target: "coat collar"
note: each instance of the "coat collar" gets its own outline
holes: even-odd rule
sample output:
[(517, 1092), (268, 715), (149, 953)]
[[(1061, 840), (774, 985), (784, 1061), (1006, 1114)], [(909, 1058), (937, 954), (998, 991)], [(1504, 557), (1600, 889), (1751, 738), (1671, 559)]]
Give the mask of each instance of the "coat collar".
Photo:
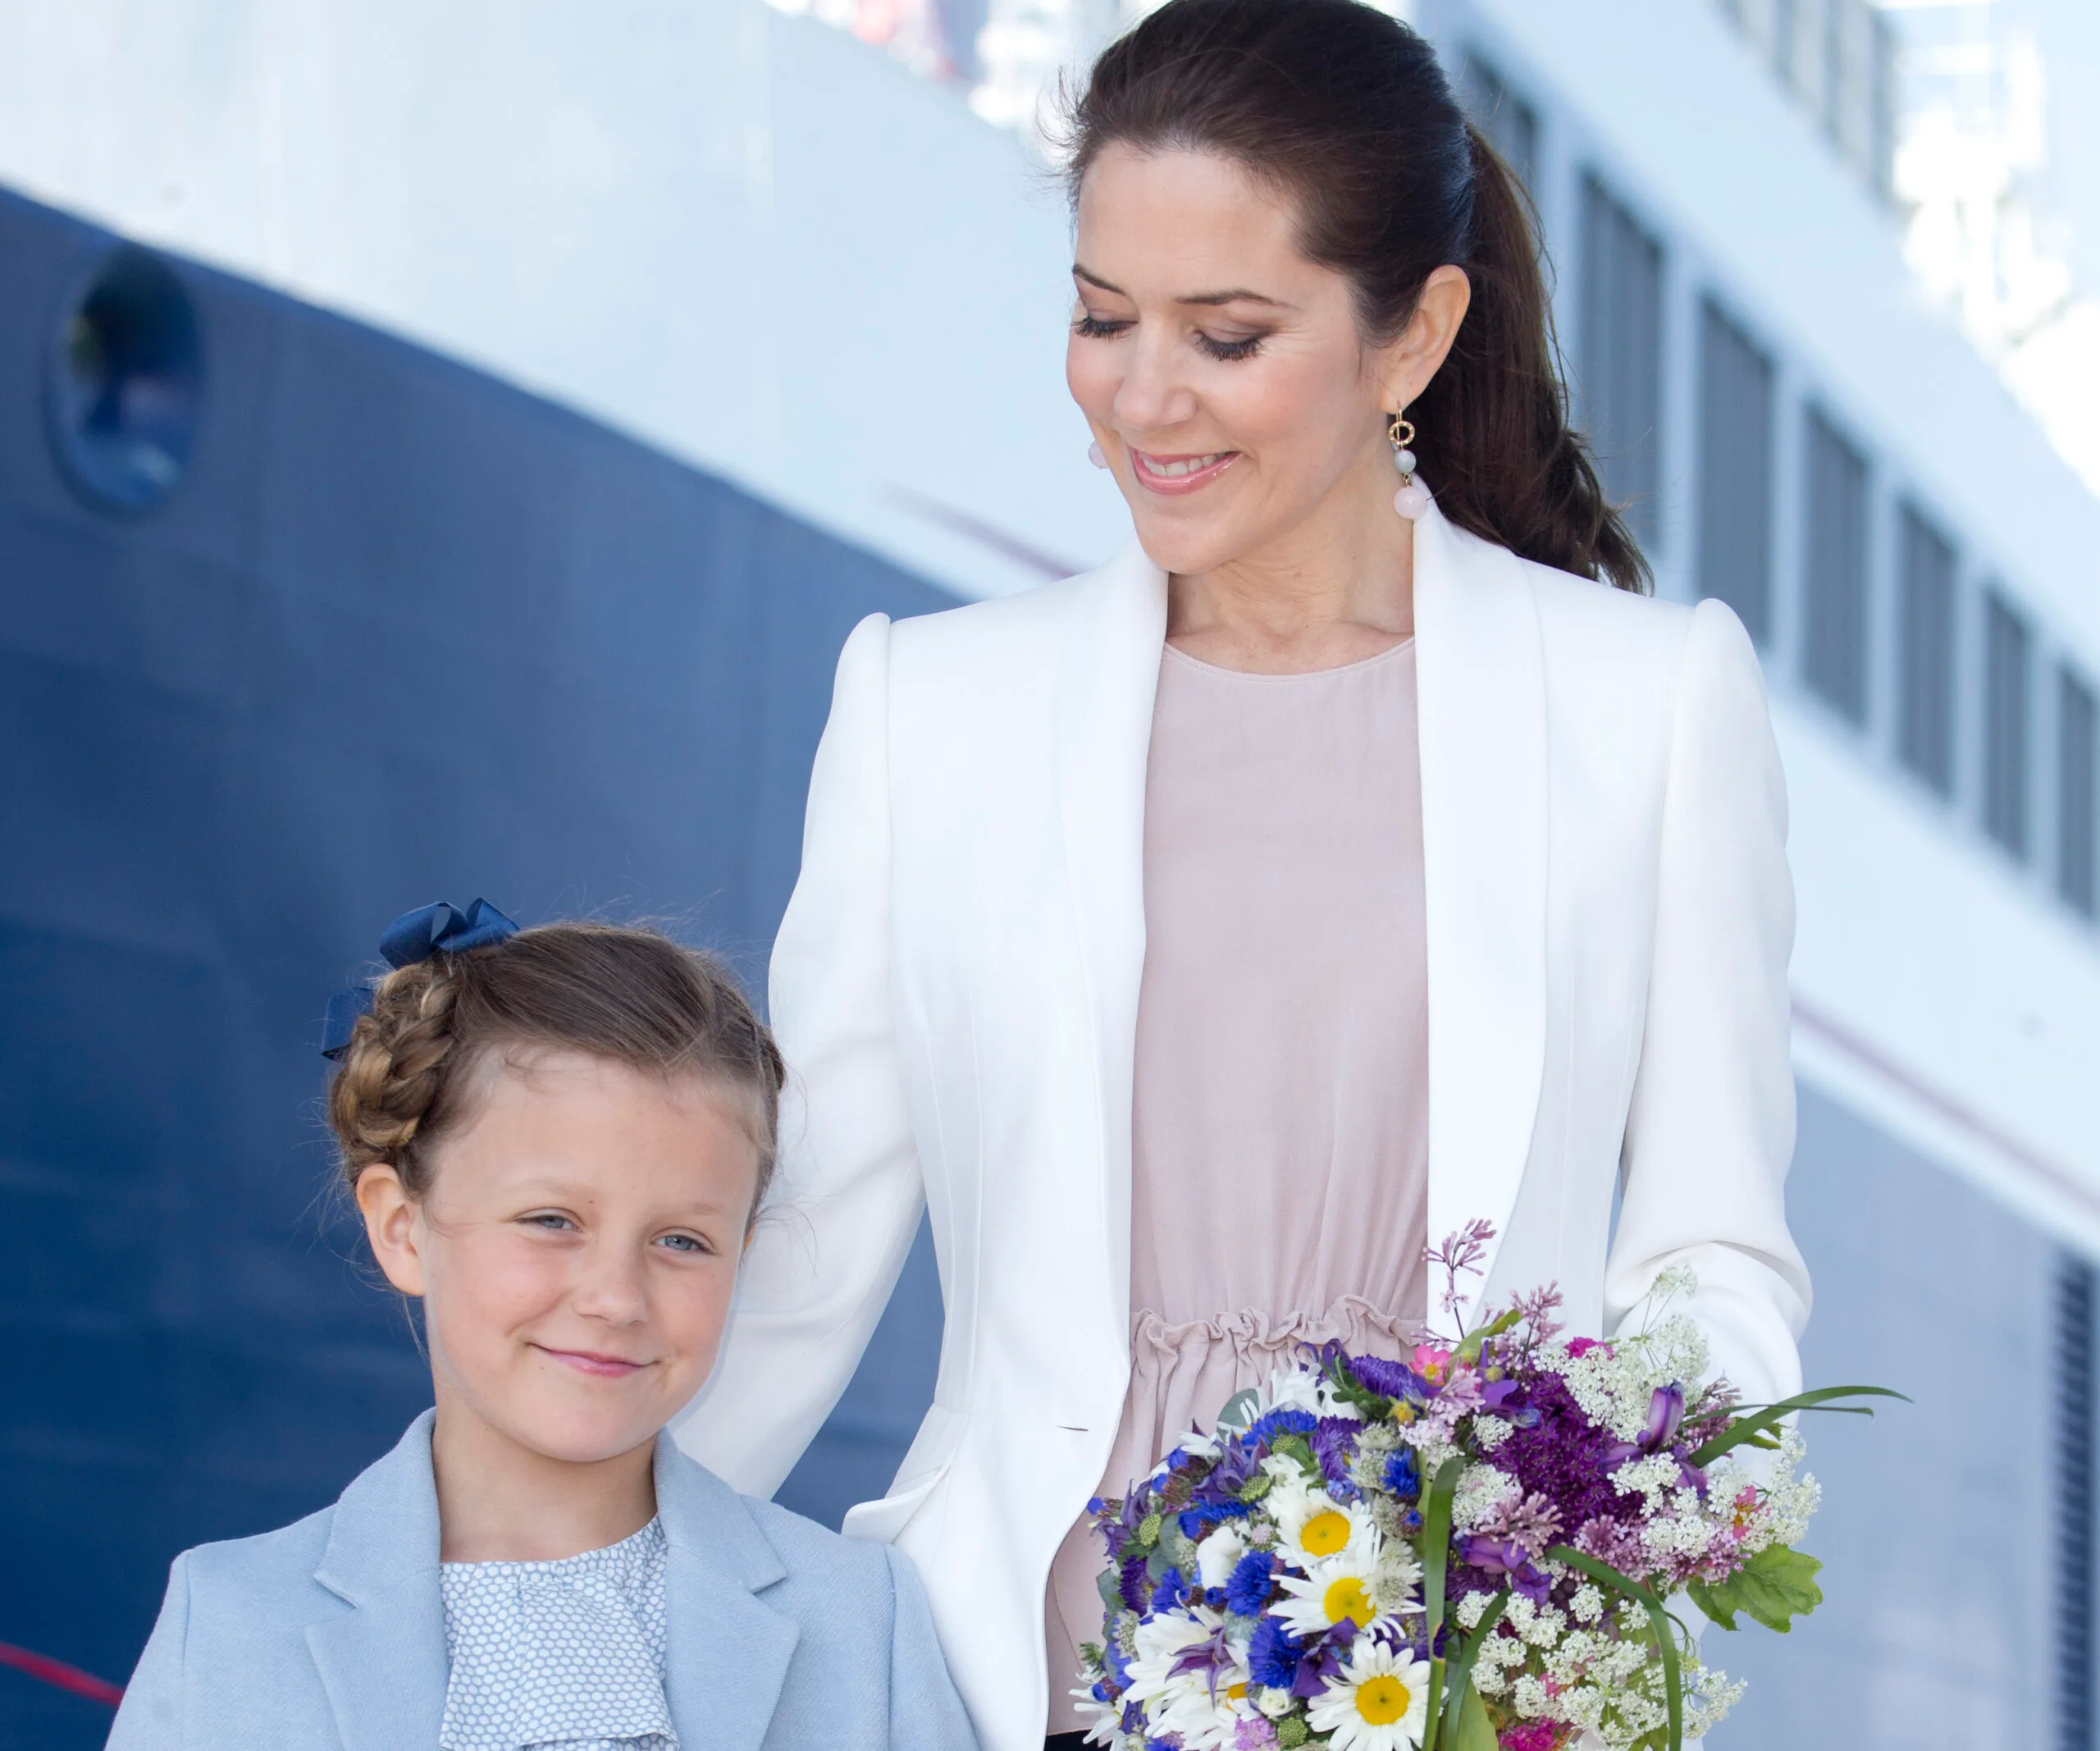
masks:
[[(440, 1573), (439, 1524), (430, 1445), (434, 1413), (425, 1411), (390, 1452), (354, 1479), (337, 1502), (316, 1580), (354, 1609), (308, 1629), (307, 1638), (346, 1751), (390, 1751), (405, 1744), (436, 1745), (441, 1725), (449, 1669)], [(731, 1751), (756, 1751), (767, 1731), (798, 1635), (797, 1625), (759, 1597), (788, 1572), (743, 1499), (680, 1451), (673, 1441), (659, 1437), (654, 1458), (658, 1512), (666, 1535), (669, 1645), (666, 1665), (666, 1698), (684, 1744)]]
[[(1548, 816), (1543, 663), (1536, 606), (1521, 560), (1450, 525), (1433, 505), (1415, 525), (1414, 595), (1428, 949), (1430, 1235), (1433, 1241), (1479, 1218), (1505, 1232), (1528, 1154), (1543, 1070), (1545, 1001), (1545, 923)], [(1118, 1333), (1127, 1328), (1130, 1141), (1136, 1016), (1145, 949), (1143, 869), (1146, 766), (1166, 615), (1166, 579), (1134, 541), (1111, 565), (1075, 582), (1058, 684), (1059, 799), (1070, 885), (1095, 1022), (1108, 1262)], [(1464, 1283), (1470, 1318), (1485, 1276)]]

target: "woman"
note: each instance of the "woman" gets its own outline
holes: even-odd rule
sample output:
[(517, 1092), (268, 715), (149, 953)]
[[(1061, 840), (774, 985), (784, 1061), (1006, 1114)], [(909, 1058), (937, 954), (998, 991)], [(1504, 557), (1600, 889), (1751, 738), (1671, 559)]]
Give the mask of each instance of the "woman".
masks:
[(848, 1530), (903, 1546), (921, 1571), (956, 1679), (988, 1748), (1019, 1751), (1072, 1727), (1074, 1647), (1101, 1625), (1081, 1514), (1308, 1338), (1391, 1354), (1427, 1308), (1423, 1243), (1483, 1218), (1500, 1237), (1477, 1298), (1558, 1280), (1577, 1328), (1609, 1333), (1668, 1264), (1690, 1263), (1718, 1365), (1752, 1399), (1793, 1392), (1809, 1287), (1782, 1209), (1793, 1122), (1784, 975), (1792, 926), (1781, 779), (1753, 651), (1728, 609), (1647, 600), (1641, 560), (1564, 419), (1534, 239), (1509, 176), (1462, 117), (1427, 45), (1356, 0), (1173, 0), (1102, 57), (1074, 118), (1076, 296), (1067, 380), (1133, 512), (1137, 544), (1098, 574), (894, 627), (875, 616), (848, 641), (811, 786), (803, 869), (773, 960), (773, 1017), (807, 1104), (789, 1172), (806, 1220), (761, 1237), (718, 1383), (682, 1438), (745, 1490), (777, 1486), (843, 1388), (893, 1282), (925, 1198), (947, 1315), (936, 1400), (886, 1499), (854, 1510)]

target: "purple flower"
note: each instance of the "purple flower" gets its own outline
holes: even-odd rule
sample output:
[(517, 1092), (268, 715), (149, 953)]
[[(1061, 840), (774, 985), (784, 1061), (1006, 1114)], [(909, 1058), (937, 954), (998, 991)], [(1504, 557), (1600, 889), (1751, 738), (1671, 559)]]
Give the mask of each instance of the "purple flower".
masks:
[(1369, 1390), (1393, 1399), (1419, 1403), (1432, 1395), (1430, 1385), (1404, 1363), (1372, 1356), (1354, 1358), (1349, 1365), (1358, 1383)]
[(1540, 1605), (1545, 1602), (1551, 1589), (1551, 1578), (1531, 1561), (1527, 1551), (1513, 1539), (1495, 1539), (1479, 1534), (1464, 1534), (1454, 1541), (1454, 1552), (1461, 1562), (1491, 1575), (1506, 1575), (1513, 1589)]
[(1320, 1419), (1309, 1439), (1312, 1450), (1331, 1492), (1343, 1500), (1353, 1500), (1359, 1494), (1349, 1473), (1358, 1435), (1363, 1425), (1354, 1419), (1331, 1417)]
[(1147, 1560), (1144, 1555), (1134, 1555), (1123, 1561), (1119, 1573), (1119, 1596), (1126, 1607), (1141, 1613), (1147, 1610), (1150, 1589), (1147, 1569)]

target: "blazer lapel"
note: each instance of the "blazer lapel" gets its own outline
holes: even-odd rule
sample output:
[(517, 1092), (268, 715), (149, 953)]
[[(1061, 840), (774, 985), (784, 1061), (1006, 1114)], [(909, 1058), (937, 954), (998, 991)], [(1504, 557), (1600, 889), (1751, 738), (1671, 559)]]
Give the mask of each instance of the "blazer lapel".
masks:
[(1080, 582), (1060, 661), (1057, 734), (1059, 803), (1073, 908), (1094, 1025), (1107, 1274), (1117, 1342), (1127, 1331), (1133, 1078), (1138, 1005), (1145, 951), (1143, 868), (1146, 777), (1153, 709), (1166, 624), (1166, 579), (1134, 540), (1112, 564)]
[(425, 1411), (393, 1451), (352, 1482), (333, 1511), (329, 1542), (314, 1579), (354, 1608), (340, 1617), (310, 1626), (305, 1634), (345, 1751), (395, 1751), (399, 1746), (436, 1746), (442, 1724), (449, 1669), (440, 1575), (439, 1525), (429, 1444), (432, 1414)]
[[(1538, 1107), (1544, 1059), (1548, 798), (1543, 661), (1536, 605), (1519, 561), (1449, 525), (1434, 508), (1415, 524), (1414, 592), (1427, 921), (1429, 1044), (1429, 1234), (1432, 1244), (1478, 1218), (1506, 1231), (1528, 1155)], [(1485, 1272), (1461, 1283), (1469, 1319), (1487, 1278)], [(1431, 1278), (1431, 1312), (1440, 1322), (1440, 1283)]]
[(757, 1595), (786, 1576), (786, 1570), (739, 1495), (661, 1437), (655, 1454), (658, 1512), (668, 1540), (667, 1598), (669, 1636), (665, 1671), (666, 1700), (682, 1745), (710, 1751), (758, 1751), (767, 1734), (799, 1635), (799, 1626)]

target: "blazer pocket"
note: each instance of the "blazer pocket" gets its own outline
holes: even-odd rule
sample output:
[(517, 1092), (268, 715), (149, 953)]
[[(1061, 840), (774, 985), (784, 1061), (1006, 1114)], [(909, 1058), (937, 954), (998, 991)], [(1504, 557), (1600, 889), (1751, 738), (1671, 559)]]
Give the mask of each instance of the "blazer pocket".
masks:
[(840, 1529), (846, 1536), (871, 1542), (891, 1543), (948, 1472), (968, 1422), (966, 1415), (937, 1405), (930, 1406), (887, 1494), (879, 1500), (859, 1504), (848, 1511)]

